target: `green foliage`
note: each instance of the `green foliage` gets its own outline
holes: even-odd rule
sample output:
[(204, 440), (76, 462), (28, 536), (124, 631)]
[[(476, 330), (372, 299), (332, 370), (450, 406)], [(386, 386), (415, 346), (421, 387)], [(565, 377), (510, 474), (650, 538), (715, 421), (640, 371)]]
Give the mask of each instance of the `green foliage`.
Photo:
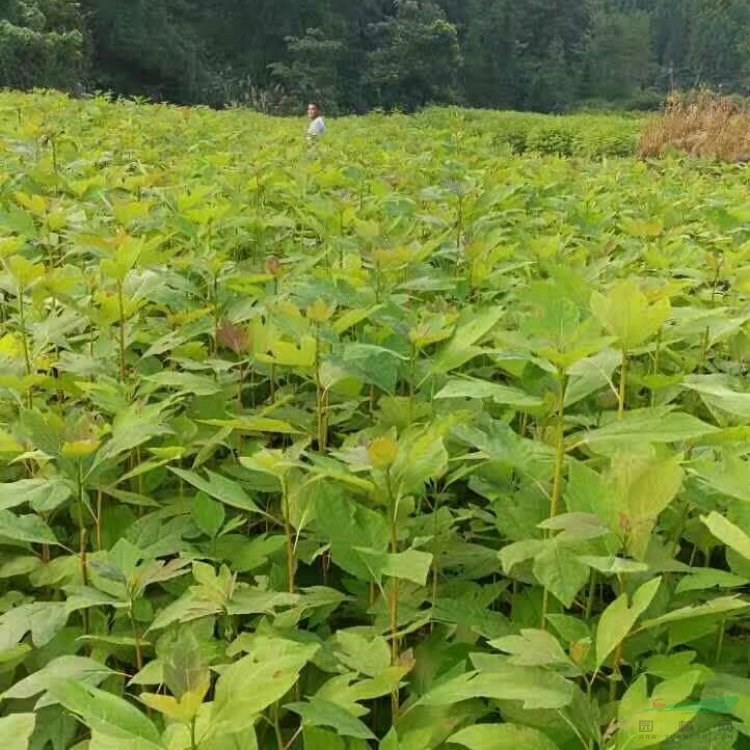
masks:
[(71, 89), (82, 80), (85, 69), (84, 30), (77, 4), (68, 0), (7, 0), (0, 5), (0, 86), (7, 88), (48, 88)]
[(405, 109), (455, 101), (461, 58), (457, 29), (447, 21), (438, 5), (428, 0), (407, 0), (399, 3), (396, 16), (382, 23), (378, 33), (382, 39), (378, 49), (371, 53), (365, 82), (373, 88), (378, 106)]
[[(0, 317), (0, 737), (9, 748), (37, 750), (483, 750), (500, 747), (614, 750), (636, 747), (739, 747), (749, 730), (750, 677), (745, 646), (750, 568), (748, 359), (750, 238), (742, 172), (669, 160), (646, 165), (605, 150), (638, 130), (637, 118), (544, 116), (434, 109), (412, 116), (341, 118), (328, 138), (310, 149), (297, 122), (249, 113), (5, 93), (0, 99)], [(523, 134), (523, 155), (507, 147), (513, 134)]]
[[(745, 95), (750, 17), (746, 2), (702, 0), (591, 0), (561, 5), (559, 0), (422, 0), (347, 2), (340, 0), (159, 0), (82, 0), (80, 5), (69, 0), (4, 0), (0, 5), (0, 83), (20, 88), (53, 87), (78, 91), (83, 88), (177, 103), (248, 107), (274, 114), (301, 112), (309, 99), (320, 99), (329, 113), (362, 112), (375, 108), (414, 110), (430, 103), (463, 103), (479, 107), (562, 113), (579, 108), (658, 109), (674, 89), (712, 88)], [(566, 131), (538, 135), (540, 151), (571, 153)]]
[[(303, 37), (288, 37), (287, 43), (290, 59), (289, 63), (279, 62), (271, 65), (273, 74), (283, 86), (287, 94), (299, 108), (301, 102), (336, 102), (340, 86), (339, 71), (345, 44), (339, 40), (326, 38), (325, 33), (320, 29), (308, 29)], [(290, 101), (290, 107), (295, 106)]]

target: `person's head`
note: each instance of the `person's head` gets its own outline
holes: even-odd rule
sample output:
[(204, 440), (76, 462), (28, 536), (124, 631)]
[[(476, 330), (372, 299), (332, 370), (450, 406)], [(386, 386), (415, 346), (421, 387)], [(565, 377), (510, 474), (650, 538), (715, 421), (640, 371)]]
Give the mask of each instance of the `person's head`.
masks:
[(312, 102), (308, 104), (307, 110), (307, 114), (308, 118), (313, 119), (317, 118), (321, 113), (321, 108), (318, 102)]

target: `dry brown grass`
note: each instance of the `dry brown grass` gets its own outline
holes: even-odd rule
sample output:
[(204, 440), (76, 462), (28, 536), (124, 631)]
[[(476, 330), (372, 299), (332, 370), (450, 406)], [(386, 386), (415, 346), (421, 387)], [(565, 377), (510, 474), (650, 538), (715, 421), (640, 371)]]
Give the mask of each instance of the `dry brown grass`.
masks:
[(662, 113), (648, 122), (639, 142), (639, 155), (643, 157), (658, 157), (671, 150), (677, 150), (692, 156), (736, 163), (750, 161), (750, 110), (746, 103), (727, 97), (718, 97), (705, 92), (688, 97), (680, 96), (671, 97)]

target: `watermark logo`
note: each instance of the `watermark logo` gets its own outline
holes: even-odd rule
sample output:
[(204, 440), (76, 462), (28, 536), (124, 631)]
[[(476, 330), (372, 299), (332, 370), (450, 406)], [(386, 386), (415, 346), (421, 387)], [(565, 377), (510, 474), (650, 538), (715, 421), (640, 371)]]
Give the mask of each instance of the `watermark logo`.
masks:
[(651, 701), (650, 705), (630, 718), (621, 729), (631, 736), (636, 735), (638, 745), (645, 743), (649, 745), (671, 738), (676, 742), (681, 738), (687, 740), (696, 730), (695, 718), (700, 714), (713, 714), (718, 720), (709, 729), (700, 729), (702, 738), (707, 730), (712, 738), (728, 737), (733, 736), (736, 731), (730, 716), (741, 697), (726, 695), (708, 698), (690, 703), (672, 704), (663, 699), (657, 698)]

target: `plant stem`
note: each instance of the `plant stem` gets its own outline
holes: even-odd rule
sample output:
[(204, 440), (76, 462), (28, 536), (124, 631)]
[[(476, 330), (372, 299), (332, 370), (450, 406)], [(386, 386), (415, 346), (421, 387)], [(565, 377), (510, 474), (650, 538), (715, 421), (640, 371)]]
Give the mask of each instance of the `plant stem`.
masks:
[[(433, 569), (431, 597), (431, 607), (434, 611), (436, 605), (439, 575), (439, 556), (440, 550), (437, 542), (438, 538), (438, 514), (440, 495), (437, 490), (435, 493), (435, 501), (433, 509), (433, 537), (436, 543), (435, 552), (433, 559)], [(434, 629), (434, 619), (429, 626), (432, 633)]]
[(144, 665), (143, 661), (143, 657), (140, 640), (132, 610), (133, 602), (131, 600), (128, 612), (135, 644), (136, 665), (139, 673), (142, 670)]
[[(550, 500), (550, 518), (558, 516), (562, 490), (562, 479), (565, 457), (565, 425), (564, 421), (565, 399), (567, 387), (567, 377), (563, 371), (558, 370), (559, 389), (557, 409), (555, 449), (555, 462), (552, 493)], [(549, 597), (549, 591), (545, 586), (543, 594), (541, 625), (541, 630), (546, 630), (546, 618), (548, 613)]]
[(559, 512), (559, 508), (562, 492), (562, 477), (564, 466), (565, 452), (564, 433), (565, 427), (564, 420), (565, 398), (567, 387), (567, 378), (561, 371), (560, 375), (560, 387), (556, 425), (556, 449), (553, 487), (550, 508), (550, 517), (556, 516)]
[(244, 410), (243, 397), (243, 390), (245, 375), (245, 370), (246, 366), (244, 362), (240, 363), (236, 407), (238, 416), (240, 416)]
[(615, 678), (620, 676), (620, 663), (622, 659), (623, 644), (621, 641), (616, 648), (613, 659), (613, 672), (610, 679), (609, 692), (609, 697), (610, 701), (616, 700), (617, 694), (617, 684), (620, 680)]
[(220, 316), (218, 296), (218, 274), (214, 272), (212, 287), (214, 328), (213, 345), (213, 352), (215, 355), (218, 349), (218, 345), (220, 322), (219, 318)]
[(315, 328), (315, 366), (316, 400), (317, 434), (318, 451), (322, 453), (325, 452), (327, 440), (325, 425), (324, 404), (324, 391), (321, 380), (320, 367), (320, 342), (319, 327), (316, 323)]
[(409, 390), (409, 401), (408, 422), (410, 426), (413, 422), (413, 416), (415, 392), (414, 382), (415, 376), (415, 368), (417, 353), (416, 345), (412, 343), (411, 347), (409, 365), (409, 382), (408, 386)]
[[(243, 397), (243, 390), (246, 371), (246, 366), (244, 362), (240, 363), (239, 378), (237, 393), (237, 419), (241, 418), (244, 410)], [(238, 461), (243, 451), (243, 434), (241, 429), (237, 431), (237, 453)]]
[[(24, 299), (25, 288), (19, 286), (18, 296), (19, 306), (19, 317), (21, 332), (21, 339), (25, 365), (25, 369), (27, 377), (31, 375), (31, 363), (27, 336)], [(29, 409), (32, 408), (33, 400), (30, 384), (27, 399)]]
[(79, 534), (79, 556), (82, 585), (86, 586), (88, 584), (87, 575), (86, 535), (84, 519), (83, 478), (83, 471), (80, 459), (77, 463), (77, 500), (78, 512)]
[[(394, 666), (398, 664), (399, 658), (398, 627), (399, 605), (399, 580), (392, 576), (391, 581), (389, 609), (391, 638), (391, 659)], [(386, 484), (390, 521), (390, 552), (394, 555), (398, 553), (397, 504), (394, 497), (389, 466), (386, 470)], [(398, 716), (400, 708), (400, 700), (399, 691), (396, 687), (391, 694), (392, 716), (394, 720)]]
[(295, 587), (295, 571), (296, 565), (294, 547), (294, 542), (290, 520), (290, 509), (288, 493), (286, 482), (282, 479), (283, 513), (283, 518), (286, 541), (288, 587), (289, 593), (294, 593)]
[[(609, 695), (610, 701), (614, 701), (617, 696), (617, 684), (621, 675), (620, 666), (622, 658), (624, 639), (617, 644), (613, 659), (613, 672), (610, 679)], [(623, 594), (624, 588), (622, 575), (618, 574), (618, 596)]]
[(624, 418), (627, 379), (628, 359), (627, 352), (623, 349), (619, 383), (618, 406), (618, 419)]
[(284, 747), (284, 750), (290, 750), (304, 729), (302, 723), (295, 732), (289, 741)]
[(714, 662), (715, 666), (718, 666), (722, 655), (724, 641), (726, 628), (726, 621), (722, 619), (720, 626), (717, 637), (716, 649)]
[(101, 488), (97, 492), (97, 509), (95, 522), (96, 532), (96, 538), (97, 550), (101, 551), (102, 547), (102, 530), (101, 526), (102, 514), (102, 508), (103, 494)]
[(285, 744), (283, 739), (283, 735), (281, 729), (279, 717), (279, 706), (278, 702), (274, 704), (274, 716), (273, 723), (274, 731), (277, 742), (277, 746), (278, 750), (285, 750)]
[(190, 725), (190, 732), (191, 750), (197, 750), (198, 747), (196, 737), (196, 726), (197, 716), (192, 718)]
[[(663, 327), (660, 327), (657, 335), (653, 366), (653, 375), (658, 375), (660, 367)], [(655, 402), (655, 389), (652, 389), (651, 393), (650, 402), (651, 407), (653, 407)]]
[(126, 376), (125, 347), (125, 341), (126, 337), (123, 290), (122, 282), (118, 280), (117, 287), (119, 318), (119, 339), (120, 361), (120, 378), (121, 382), (125, 382)]
[(597, 582), (596, 573), (592, 568), (590, 576), (590, 582), (586, 605), (585, 613), (584, 617), (586, 622), (589, 622), (593, 613), (593, 606), (596, 596), (596, 586)]

